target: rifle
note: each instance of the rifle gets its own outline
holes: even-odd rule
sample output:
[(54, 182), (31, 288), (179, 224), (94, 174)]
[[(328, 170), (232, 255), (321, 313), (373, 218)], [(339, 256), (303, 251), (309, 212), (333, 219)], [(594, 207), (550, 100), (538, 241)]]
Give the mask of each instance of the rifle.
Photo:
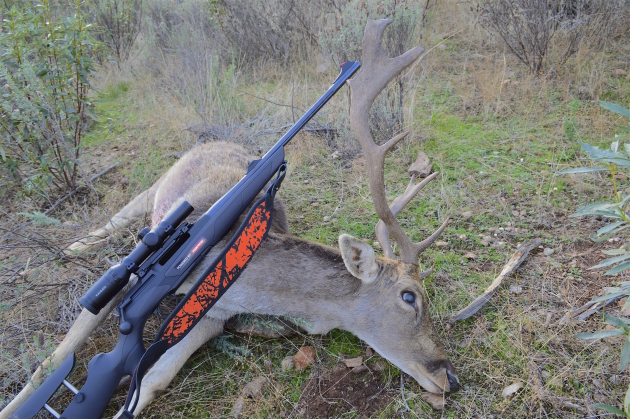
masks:
[[(137, 275), (138, 281), (125, 295), (117, 307), (119, 315), (119, 332), (116, 346), (111, 352), (97, 354), (88, 364), (88, 377), (81, 389), (77, 389), (66, 380), (74, 365), (74, 353), (62, 363), (12, 415), (10, 419), (30, 419), (44, 408), (56, 418), (71, 419), (96, 419), (101, 418), (122, 377), (129, 374), (133, 377), (123, 416), (130, 419), (139, 395), (141, 378), (146, 370), (172, 345), (178, 342), (195, 325), (191, 320), (183, 330), (177, 313), (184, 300), (163, 324), (158, 336), (171, 332), (170, 339), (156, 340), (147, 351), (143, 346), (142, 336), (145, 323), (164, 298), (176, 291), (191, 271), (213, 247), (219, 242), (262, 189), (277, 175), (265, 195), (253, 206), (239, 232), (245, 231), (247, 221), (259, 216), (261, 207), (269, 213), (265, 221), (268, 229), (274, 196), (286, 172), (284, 148), (290, 141), (360, 67), (358, 62), (347, 61), (341, 65), (341, 72), (332, 85), (324, 94), (262, 158), (250, 162), (245, 176), (194, 223), (184, 221), (193, 212), (193, 207), (185, 201), (166, 217), (152, 230), (145, 228), (138, 235), (141, 241), (134, 250), (117, 265), (110, 268), (88, 291), (79, 301), (90, 313), (97, 314), (128, 283), (132, 274)], [(62, 384), (76, 395), (61, 415), (46, 403)], [(214, 304), (232, 282), (225, 283), (198, 315), (196, 321)], [(199, 286), (206, 275), (211, 278), (212, 272), (221, 262), (219, 257), (195, 286)], [(230, 281), (234, 281), (246, 264), (242, 264), (237, 272), (228, 273)], [(238, 241), (238, 232), (223, 254)], [(266, 230), (258, 238), (257, 245), (265, 238)], [(255, 250), (250, 248), (250, 258)], [(189, 298), (193, 289), (185, 298)]]

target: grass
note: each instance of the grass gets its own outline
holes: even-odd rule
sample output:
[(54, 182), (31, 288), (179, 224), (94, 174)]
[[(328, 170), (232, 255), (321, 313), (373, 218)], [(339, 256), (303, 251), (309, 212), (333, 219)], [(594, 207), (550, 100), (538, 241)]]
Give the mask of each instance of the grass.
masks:
[[(446, 48), (434, 50), (412, 76), (415, 85), (407, 98), (406, 123), (413, 133), (388, 156), (385, 175), (389, 199), (401, 193), (407, 184), (406, 169), (422, 149), (441, 175), (397, 217), (413, 241), (428, 236), (449, 215), (453, 220), (442, 236), (447, 247), (430, 248), (421, 257), (421, 266), (435, 271), (425, 282), (433, 321), (464, 385), (459, 393), (446, 396), (447, 409), (437, 413), (419, 397), (422, 391), (416, 383), (404, 384), (412, 411), (405, 417), (511, 417), (574, 418), (597, 414), (588, 407), (592, 403), (620, 404), (630, 379), (626, 372), (617, 372), (619, 346), (610, 340), (586, 343), (575, 338), (574, 333), (599, 329), (602, 323), (597, 315), (582, 323), (559, 323), (564, 313), (596, 296), (612, 279), (587, 269), (600, 260), (600, 250), (614, 244), (594, 244), (586, 239), (599, 221), (567, 218), (576, 208), (609, 193), (609, 179), (598, 175), (557, 176), (557, 170), (586, 164), (577, 140), (607, 146), (618, 121), (602, 113), (595, 102), (578, 98), (574, 85), (586, 84), (586, 70), (561, 75), (555, 82), (529, 78), (508, 58), (508, 67), (516, 72), (509, 84), (502, 84), (495, 70), (503, 71), (504, 61), (475, 43), (475, 34), (448, 39)], [(312, 377), (330, 372), (342, 357), (366, 356), (366, 345), (346, 331), (334, 330), (326, 335), (271, 339), (231, 334), (203, 347), (189, 359), (170, 387), (144, 412), (145, 417), (228, 418), (237, 395), (248, 382), (261, 374), (271, 382), (260, 399), (244, 403), (244, 418), (299, 418), (304, 388)], [(153, 86), (151, 80), (116, 77), (107, 82), (97, 97), (98, 119), (85, 137), (85, 169), (92, 173), (120, 160), (119, 168), (96, 184), (96, 193), (78, 198), (55, 216), (61, 221), (72, 221), (74, 227), (40, 227), (36, 232), (67, 241), (103, 225), (110, 215), (151, 184), (174, 163), (173, 153), (187, 150), (198, 140), (185, 129), (197, 118), (189, 105)], [(374, 244), (376, 216), (370, 198), (364, 159), (341, 132), (333, 141), (304, 133), (286, 149), (291, 166), (280, 195), (286, 201), (292, 234), (334, 246), (340, 233), (348, 233)], [(234, 76), (234, 68), (224, 73), (239, 89), (281, 103), (295, 102), (303, 110), (331, 81), (299, 67), (295, 92), (286, 76), (272, 69), (267, 77)], [(447, 316), (468, 304), (490, 284), (518, 244), (533, 237), (542, 237), (544, 246), (555, 250), (549, 257), (538, 248), (477, 315), (450, 327)], [(220, 106), (227, 119), (243, 121), (263, 115), (270, 126), (281, 126), (292, 120), (291, 112), (223, 87)], [(392, 402), (371, 417), (392, 418), (403, 405), (399, 389), (400, 371), (376, 355), (366, 361), (387, 389), (383, 392)], [(133, 229), (127, 230), (79, 269), (105, 270), (104, 257), (119, 257), (129, 251)], [(281, 371), (281, 361), (305, 344), (317, 348), (317, 364), (305, 372)], [(1, 300), (0, 311), (7, 324), (21, 325), (17, 308), (11, 304), (33, 286), (26, 279)], [(610, 78), (603, 83), (601, 99), (626, 103), (630, 100), (630, 81)], [(321, 112), (321, 121), (343, 124), (346, 102), (342, 93)], [(113, 319), (84, 350), (88, 356), (113, 343)], [(81, 278), (84, 289), (93, 279), (70, 265), (47, 274), (50, 281), (70, 277)], [(66, 327), (51, 327), (58, 314), (48, 307), (48, 324), (32, 326), (58, 342)], [(0, 263), (14, 270), (24, 268), (29, 255), (15, 251)], [(516, 381), (524, 386), (513, 398), (503, 398), (500, 391)], [(436, 21), (436, 31), (425, 42), (436, 43), (449, 24)], [(19, 337), (25, 354), (48, 350)], [(255, 155), (274, 140), (271, 135), (250, 146)], [(19, 354), (17, 350), (3, 356), (3, 372)], [(477, 65), (469, 52), (477, 50), (490, 57)], [(18, 378), (5, 387), (5, 398), (18, 391)], [(72, 297), (47, 294), (46, 306)], [(350, 407), (337, 417), (362, 417)], [(329, 157), (336, 150), (344, 151), (341, 160)], [(521, 285), (521, 293), (511, 292), (508, 285)], [(461, 216), (466, 211), (473, 212), (470, 220)], [(37, 363), (25, 362), (25, 371)]]

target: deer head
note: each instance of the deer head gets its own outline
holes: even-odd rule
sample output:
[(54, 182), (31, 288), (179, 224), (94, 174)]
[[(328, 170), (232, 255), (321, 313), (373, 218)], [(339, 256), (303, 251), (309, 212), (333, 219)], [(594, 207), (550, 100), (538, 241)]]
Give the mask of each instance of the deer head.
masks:
[[(375, 294), (378, 307), (372, 307), (364, 312), (373, 313), (368, 321), (363, 320), (365, 332), (355, 329), (355, 333), (371, 345), (384, 357), (415, 379), (422, 387), (431, 392), (454, 391), (460, 388), (456, 372), (443, 347), (429, 317), (428, 302), (421, 280), (431, 272), (420, 272), (418, 262), (419, 255), (438, 238), (448, 223), (449, 219), (431, 236), (418, 243), (411, 242), (396, 220), (396, 216), (401, 210), (421, 189), (439, 174), (434, 173), (417, 184), (413, 175), (404, 194), (396, 198), (390, 206), (386, 199), (384, 179), (384, 166), (386, 153), (398, 142), (407, 136), (408, 132), (401, 133), (380, 146), (374, 142), (369, 131), (368, 118), (371, 105), (377, 96), (393, 78), (417, 59), (424, 50), (418, 46), (395, 58), (389, 58), (381, 48), (382, 33), (391, 19), (368, 21), (363, 38), (363, 64), (357, 75), (348, 82), (351, 89), (350, 119), (352, 131), (363, 149), (369, 174), (369, 184), (376, 212), (380, 220), (376, 226), (376, 235), (382, 247), (385, 258), (377, 258), (371, 246), (349, 235), (341, 235), (339, 242), (344, 263), (351, 274), (362, 281), (362, 287), (358, 292), (362, 295)], [(389, 239), (390, 234), (400, 249), (400, 257), (396, 260)], [(399, 342), (391, 342), (392, 336)]]

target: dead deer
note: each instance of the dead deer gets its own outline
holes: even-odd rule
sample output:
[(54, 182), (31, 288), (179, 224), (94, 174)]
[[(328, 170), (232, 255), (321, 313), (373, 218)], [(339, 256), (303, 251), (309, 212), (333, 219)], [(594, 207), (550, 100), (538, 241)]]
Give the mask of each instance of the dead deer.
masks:
[[(374, 144), (369, 131), (368, 117), (371, 104), (387, 83), (419, 57), (424, 49), (417, 47), (396, 58), (388, 58), (381, 48), (382, 33), (391, 20), (368, 21), (363, 40), (363, 67), (349, 83), (351, 90), (350, 120), (352, 130), (363, 150), (369, 173), (369, 184), (379, 222), (375, 229), (385, 257), (377, 257), (369, 244), (346, 234), (339, 236), (339, 249), (298, 238), (289, 234), (284, 207), (276, 204), (272, 230), (248, 267), (203, 320), (177, 345), (164, 354), (144, 378), (136, 414), (146, 407), (171, 381), (187, 360), (201, 345), (222, 333), (226, 320), (240, 313), (298, 317), (307, 320), (306, 332), (323, 335), (334, 328), (346, 330), (359, 337), (386, 359), (412, 377), (427, 391), (437, 393), (456, 391), (459, 387), (457, 374), (442, 345), (429, 316), (427, 298), (421, 282), (429, 273), (419, 271), (418, 259), (421, 252), (433, 243), (444, 229), (448, 220), (432, 235), (419, 243), (412, 243), (397, 222), (396, 215), (427, 184), (436, 177), (436, 172), (418, 183), (412, 178), (404, 194), (387, 205), (384, 181), (385, 154), (409, 132), (402, 133), (381, 145)], [(150, 188), (123, 208), (106, 227), (92, 234), (97, 239), (147, 213), (152, 211), (152, 225), (156, 225), (169, 210), (185, 199), (202, 213), (243, 176), (249, 157), (244, 149), (232, 143), (215, 142), (196, 147), (184, 156)], [(83, 343), (118, 301), (113, 301), (96, 316), (83, 311), (53, 355), (54, 363), (60, 363)], [(196, 269), (178, 291), (184, 294), (224, 245), (218, 245)], [(6, 419), (34, 390), (28, 383), (18, 396), (0, 414), (0, 419)], [(389, 240), (390, 234), (400, 248), (400, 258), (396, 259)], [(74, 244), (73, 249), (83, 249), (95, 243)], [(38, 369), (31, 382), (40, 382), (42, 373)]]

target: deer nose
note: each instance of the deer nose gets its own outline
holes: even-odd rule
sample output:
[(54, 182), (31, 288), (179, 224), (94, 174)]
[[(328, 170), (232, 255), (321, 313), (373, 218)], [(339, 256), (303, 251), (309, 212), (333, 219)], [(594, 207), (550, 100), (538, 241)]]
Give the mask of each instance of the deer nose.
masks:
[(456, 376), (452, 375), (447, 369), (446, 373), (449, 385), (449, 391), (451, 392), (455, 392), (459, 390), (460, 389), (460, 385), (458, 380)]

